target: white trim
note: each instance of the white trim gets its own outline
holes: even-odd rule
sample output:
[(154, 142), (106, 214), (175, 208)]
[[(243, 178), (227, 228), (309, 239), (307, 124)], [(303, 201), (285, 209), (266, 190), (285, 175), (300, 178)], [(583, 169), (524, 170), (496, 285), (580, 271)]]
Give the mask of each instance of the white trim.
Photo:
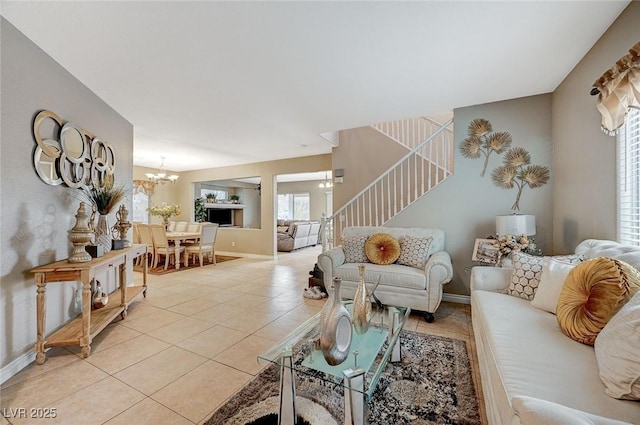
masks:
[(30, 350), (15, 359), (0, 370), (0, 384), (2, 384), (10, 378), (15, 375), (30, 364), (35, 361), (35, 350)]
[(463, 304), (470, 304), (470, 296), (468, 295), (451, 294), (447, 293), (443, 293), (442, 300), (444, 301)]
[(216, 250), (215, 253), (219, 255), (234, 256), (238, 257), (255, 259), (268, 260), (274, 260), (275, 256), (257, 254), (237, 252), (226, 251), (222, 251)]

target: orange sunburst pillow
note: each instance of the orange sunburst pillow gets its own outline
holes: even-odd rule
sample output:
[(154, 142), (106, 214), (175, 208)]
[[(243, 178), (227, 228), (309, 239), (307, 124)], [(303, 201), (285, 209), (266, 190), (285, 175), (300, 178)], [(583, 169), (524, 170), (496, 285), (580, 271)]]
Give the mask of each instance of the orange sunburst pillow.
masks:
[(392, 235), (385, 233), (376, 233), (367, 239), (365, 246), (365, 252), (367, 257), (372, 263), (382, 265), (387, 265), (396, 261), (400, 255), (400, 244)]
[(597, 336), (611, 318), (634, 294), (640, 290), (640, 272), (630, 265), (622, 261), (603, 257), (585, 261), (577, 265), (569, 274), (566, 279), (558, 302), (556, 311), (558, 323), (563, 333), (575, 340), (584, 344), (593, 345)]

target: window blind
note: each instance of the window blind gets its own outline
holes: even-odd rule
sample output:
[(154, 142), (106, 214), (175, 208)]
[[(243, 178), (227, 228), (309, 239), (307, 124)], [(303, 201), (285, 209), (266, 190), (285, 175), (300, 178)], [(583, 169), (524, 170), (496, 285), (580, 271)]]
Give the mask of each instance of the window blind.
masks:
[(621, 243), (640, 246), (640, 110), (632, 108), (628, 112), (626, 122), (620, 129), (617, 137), (618, 145), (618, 239)]

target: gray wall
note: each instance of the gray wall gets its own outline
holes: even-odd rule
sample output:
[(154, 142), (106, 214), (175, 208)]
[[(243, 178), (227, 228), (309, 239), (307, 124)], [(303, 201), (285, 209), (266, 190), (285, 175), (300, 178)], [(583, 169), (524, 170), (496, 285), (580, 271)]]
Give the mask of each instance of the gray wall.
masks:
[[(551, 167), (552, 158), (551, 125), (551, 94), (542, 95), (456, 109), (454, 113), (455, 167), (455, 173), (432, 191), (389, 222), (386, 226), (413, 227), (435, 227), (443, 229), (446, 235), (446, 249), (452, 257), (454, 272), (453, 281), (444, 287), (445, 292), (457, 294), (469, 294), (469, 281), (468, 268), (474, 265), (471, 259), (475, 238), (483, 238), (495, 233), (495, 215), (509, 214), (516, 195), (516, 189), (508, 190), (500, 189), (491, 182), (490, 171), (501, 164), (502, 156), (491, 155), (485, 177), (480, 177), (483, 159), (469, 159), (461, 157), (458, 146), (466, 136), (467, 127), (470, 121), (476, 118), (484, 118), (490, 121), (495, 131), (509, 131), (513, 138), (513, 146), (520, 146), (530, 151), (533, 164)], [(552, 170), (550, 183), (534, 190), (525, 187), (520, 204), (520, 214), (535, 214), (537, 226), (536, 242), (547, 254), (550, 248), (551, 232), (552, 187), (554, 175)]]
[[(74, 217), (79, 203), (76, 191), (62, 186), (49, 186), (39, 180), (32, 166), (32, 157), (35, 144), (32, 133), (32, 121), (38, 111), (44, 109), (53, 111), (66, 121), (70, 121), (112, 144), (116, 155), (115, 181), (125, 184), (130, 193), (132, 182), (132, 160), (133, 126), (2, 18), (0, 22), (1, 40), (1, 84), (2, 101), (0, 143), (1, 248), (0, 341), (0, 362), (5, 376), (5, 366), (24, 354), (32, 352), (36, 336), (36, 288), (29, 270), (33, 267), (68, 257), (72, 249), (67, 233), (75, 223)], [(70, 282), (47, 285), (47, 332), (53, 331), (78, 313), (72, 297), (79, 284)], [(131, 209), (131, 199), (126, 199), (127, 208)]]
[(595, 107), (597, 97), (589, 95), (592, 83), (640, 40), (640, 2), (633, 1), (556, 90), (553, 95), (554, 179), (555, 183), (553, 196), (554, 208), (553, 240), (556, 251), (570, 251), (581, 241), (587, 238), (617, 239), (616, 152), (616, 138), (604, 134), (600, 129), (601, 118)]

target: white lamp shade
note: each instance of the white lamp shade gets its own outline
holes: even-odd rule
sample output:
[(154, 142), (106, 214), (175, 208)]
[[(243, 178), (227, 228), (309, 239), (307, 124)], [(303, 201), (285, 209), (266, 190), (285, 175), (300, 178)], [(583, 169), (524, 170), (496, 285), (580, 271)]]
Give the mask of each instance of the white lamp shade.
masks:
[(502, 215), (496, 216), (496, 235), (525, 235), (529, 236), (537, 234), (536, 233), (535, 215), (528, 215), (513, 214), (509, 215)]

